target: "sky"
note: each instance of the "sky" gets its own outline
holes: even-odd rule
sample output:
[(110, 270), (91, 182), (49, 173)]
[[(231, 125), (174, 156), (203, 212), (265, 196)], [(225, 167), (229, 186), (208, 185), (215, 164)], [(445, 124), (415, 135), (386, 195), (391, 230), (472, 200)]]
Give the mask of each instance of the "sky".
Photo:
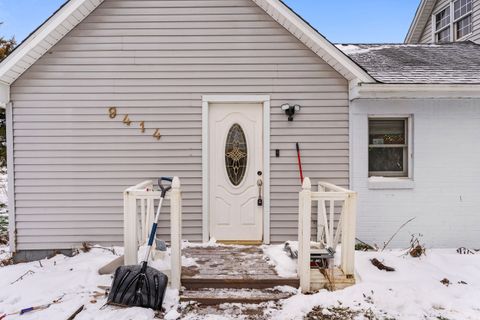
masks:
[[(331, 41), (335, 43), (399, 43), (403, 42), (420, 0), (285, 0), (286, 3)], [(14, 36), (19, 43), (42, 23), (63, 4), (64, 0), (0, 0), (0, 21), (5, 22), (0, 27), (0, 35), (7, 37)]]

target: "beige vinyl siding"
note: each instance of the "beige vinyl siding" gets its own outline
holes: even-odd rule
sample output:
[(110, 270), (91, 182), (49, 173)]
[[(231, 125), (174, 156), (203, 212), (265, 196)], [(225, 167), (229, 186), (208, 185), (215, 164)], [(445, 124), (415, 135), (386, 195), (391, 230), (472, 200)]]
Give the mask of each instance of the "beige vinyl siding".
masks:
[[(480, 43), (480, 0), (472, 0), (473, 5), (472, 14), (472, 34), (463, 40), (470, 40), (475, 42)], [(430, 43), (434, 42), (433, 38), (432, 21), (432, 16), (430, 16), (421, 37), (420, 43)], [(438, 0), (433, 11), (433, 14), (437, 12), (448, 5), (448, 4), (452, 2), (451, 0)]]
[[(58, 249), (76, 247), (83, 241), (106, 244), (121, 244), (123, 225), (122, 193), (125, 188), (147, 179), (155, 179), (161, 175), (179, 175), (183, 185), (183, 232), (186, 239), (200, 242), (202, 232), (201, 95), (236, 94), (254, 94), (271, 95), (271, 240), (278, 241), (296, 238), (299, 182), (294, 142), (301, 142), (305, 174), (317, 182), (320, 178), (346, 187), (349, 181), (348, 116), (348, 82), (250, 0), (145, 1), (107, 0), (17, 80), (12, 87), (14, 131), (15, 190), (18, 249)], [(297, 103), (304, 107), (290, 124), (279, 108), (284, 103)], [(146, 121), (147, 134), (141, 134), (137, 123), (128, 128), (121, 121), (126, 112), (132, 121)], [(160, 232), (165, 238), (169, 232), (168, 205), (161, 218)], [(109, 106), (116, 106), (120, 115), (114, 120), (108, 119)], [(155, 128), (160, 128), (163, 138), (158, 142), (151, 136)], [(280, 149), (281, 157), (275, 158), (275, 149)]]

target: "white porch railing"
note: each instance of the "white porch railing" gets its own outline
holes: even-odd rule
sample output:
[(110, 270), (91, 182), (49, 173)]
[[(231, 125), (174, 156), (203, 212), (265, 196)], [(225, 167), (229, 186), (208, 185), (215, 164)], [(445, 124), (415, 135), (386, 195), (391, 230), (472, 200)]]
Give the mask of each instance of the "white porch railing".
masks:
[[(346, 277), (354, 277), (355, 236), (357, 193), (337, 186), (329, 183), (320, 182), (318, 192), (311, 192), (311, 182), (309, 178), (305, 178), (303, 183), (302, 190), (299, 195), (299, 246), (298, 271), (302, 292), (309, 292), (311, 283), (310, 270), (311, 239), (312, 213), (312, 201), (318, 201), (318, 222), (317, 241), (323, 244), (327, 248), (331, 248), (335, 250), (341, 238), (341, 268)], [(336, 217), (340, 208), (341, 208), (340, 218), (336, 224)]]
[[(147, 241), (155, 215), (155, 201), (160, 199), (161, 191), (154, 189), (154, 185), (152, 181), (145, 181), (124, 191), (124, 247), (125, 265), (132, 265), (139, 264), (137, 255), (139, 246), (145, 244)], [(171, 191), (167, 193), (166, 200), (170, 199), (171, 240), (171, 273), (170, 278), (171, 286), (176, 289), (180, 289), (181, 265), (181, 226), (182, 212), (180, 182), (179, 178), (175, 177), (172, 183), (172, 187)]]

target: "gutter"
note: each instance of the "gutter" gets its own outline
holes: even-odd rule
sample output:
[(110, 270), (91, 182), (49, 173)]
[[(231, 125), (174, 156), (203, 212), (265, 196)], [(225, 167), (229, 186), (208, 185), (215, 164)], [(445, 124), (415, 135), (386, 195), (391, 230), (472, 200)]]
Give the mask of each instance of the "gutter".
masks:
[(350, 100), (353, 101), (359, 99), (459, 99), (480, 98), (480, 84), (385, 84), (360, 83), (350, 88)]

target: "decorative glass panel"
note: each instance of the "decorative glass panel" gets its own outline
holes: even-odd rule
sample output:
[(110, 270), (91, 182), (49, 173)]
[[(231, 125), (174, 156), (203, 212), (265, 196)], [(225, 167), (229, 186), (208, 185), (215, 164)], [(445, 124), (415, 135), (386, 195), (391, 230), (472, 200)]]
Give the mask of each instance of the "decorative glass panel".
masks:
[(240, 125), (234, 124), (229, 131), (226, 142), (225, 153), (225, 158), (226, 170), (229, 178), (232, 184), (236, 186), (240, 185), (245, 176), (246, 172), (247, 162), (248, 156), (246, 138), (243, 130)]

